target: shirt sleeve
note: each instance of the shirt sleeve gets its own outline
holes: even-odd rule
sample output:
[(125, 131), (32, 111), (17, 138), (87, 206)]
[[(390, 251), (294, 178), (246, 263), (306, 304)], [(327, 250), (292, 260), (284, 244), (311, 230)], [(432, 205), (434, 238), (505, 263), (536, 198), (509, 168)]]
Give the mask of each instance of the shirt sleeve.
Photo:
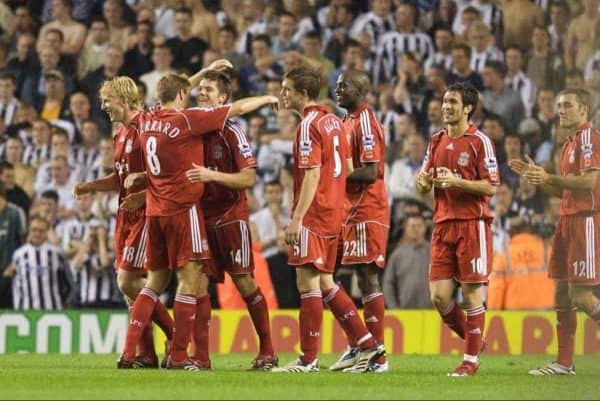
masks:
[(383, 138), (379, 124), (373, 112), (367, 109), (361, 112), (359, 118), (360, 121), (358, 133), (359, 134), (360, 160), (361, 163), (369, 163), (380, 162), (379, 157), (381, 153), (382, 139)]
[(479, 136), (480, 149), (478, 150), (477, 165), (476, 167), (477, 171), (477, 175), (480, 179), (489, 181), (493, 185), (500, 185), (500, 179), (499, 168), (496, 157), (494, 146), (491, 140), (486, 136)]
[(584, 130), (579, 136), (580, 142), (580, 151), (581, 149), (579, 164), (580, 162), (580, 170), (582, 173), (589, 170), (600, 170), (600, 135), (592, 129), (589, 128)]
[(192, 135), (201, 135), (223, 129), (228, 116), (231, 105), (225, 105), (223, 106), (208, 108), (202, 108), (196, 107), (183, 110), (183, 112), (188, 122), (190, 130)]
[(423, 160), (422, 166), (420, 171), (426, 172), (433, 168), (433, 147), (432, 140), (430, 140), (427, 146), (426, 153)]
[(238, 124), (232, 123), (227, 125), (227, 141), (231, 150), (232, 156), (236, 165), (240, 171), (245, 169), (257, 167), (257, 163), (247, 136), (243, 129)]
[(297, 137), (298, 161), (298, 168), (305, 168), (320, 167), (322, 163), (322, 155), (323, 147), (322, 138), (316, 124), (313, 122), (308, 126), (301, 124), (300, 133)]

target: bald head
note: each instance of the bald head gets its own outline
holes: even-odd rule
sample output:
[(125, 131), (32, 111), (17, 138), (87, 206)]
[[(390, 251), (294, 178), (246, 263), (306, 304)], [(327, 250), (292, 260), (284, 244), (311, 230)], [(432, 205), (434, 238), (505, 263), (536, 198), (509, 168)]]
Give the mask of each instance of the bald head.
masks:
[(350, 111), (352, 111), (366, 101), (366, 97), (371, 88), (370, 78), (365, 72), (351, 69), (343, 72), (338, 78), (335, 92), (337, 99), (339, 105)]

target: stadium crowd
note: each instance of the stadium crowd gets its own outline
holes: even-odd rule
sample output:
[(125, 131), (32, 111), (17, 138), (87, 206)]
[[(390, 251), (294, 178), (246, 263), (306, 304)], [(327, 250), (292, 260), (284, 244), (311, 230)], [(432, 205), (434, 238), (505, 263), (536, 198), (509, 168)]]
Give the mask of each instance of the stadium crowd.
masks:
[[(591, 125), (600, 129), (600, 1), (508, 0), (367, 1), (251, 0), (54, 0), (34, 1), (4, 0), (0, 7), (0, 308), (57, 309), (72, 307), (126, 308), (115, 281), (113, 238), (119, 193), (88, 194), (75, 199), (71, 190), (76, 183), (98, 179), (114, 171), (112, 125), (101, 107), (98, 91), (105, 80), (122, 74), (134, 78), (148, 108), (157, 104), (156, 83), (171, 71), (191, 75), (221, 57), (235, 65), (234, 97), (280, 93), (283, 74), (303, 64), (323, 74), (319, 101), (341, 116), (334, 94), (338, 76), (349, 68), (369, 72), (373, 85), (368, 97), (383, 127), (386, 145), (385, 175), (391, 213), (387, 265), (380, 277), (388, 308), (431, 308), (427, 279), (433, 198), (415, 190), (415, 177), (422, 164), (430, 135), (442, 128), (442, 97), (447, 86), (465, 80), (481, 91), (479, 102), (471, 120), (494, 142), (502, 182), (492, 200), (494, 265), (486, 300), (489, 308), (552, 308), (553, 282), (546, 277), (550, 241), (558, 215), (559, 199), (546, 197), (532, 183), (511, 171), (506, 161), (527, 156), (556, 173), (566, 133), (559, 127), (555, 104), (557, 93), (564, 88), (584, 88), (592, 93)], [(258, 167), (257, 185), (247, 191), (257, 279), (271, 308), (298, 308), (299, 299), (294, 270), (288, 268), (284, 231), (290, 220), (293, 191), (292, 141), (301, 116), (291, 110), (266, 108), (236, 119), (249, 136)], [(242, 304), (230, 281), (211, 287), (214, 307), (235, 308)], [(342, 267), (336, 277), (359, 304), (361, 300), (354, 271)], [(52, 269), (53, 281), (43, 284), (37, 281), (36, 269)], [(161, 296), (170, 306), (176, 283)], [(21, 265), (37, 266), (24, 277), (18, 273)]]

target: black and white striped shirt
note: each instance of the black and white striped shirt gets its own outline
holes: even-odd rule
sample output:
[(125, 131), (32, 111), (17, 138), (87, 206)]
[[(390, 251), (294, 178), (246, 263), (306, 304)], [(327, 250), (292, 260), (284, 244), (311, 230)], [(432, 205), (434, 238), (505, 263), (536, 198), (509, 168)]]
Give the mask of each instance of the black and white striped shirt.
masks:
[(75, 163), (83, 166), (86, 171), (93, 167), (98, 160), (100, 153), (98, 146), (96, 146), (89, 148), (79, 145), (72, 148), (72, 158)]
[(15, 116), (16, 111), (20, 105), (20, 101), (14, 97), (7, 103), (0, 102), (0, 117), (4, 120), (5, 128), (12, 124)]
[(452, 66), (453, 60), (452, 55), (453, 54), (449, 53), (436, 52), (425, 61), (424, 66), (425, 70), (433, 66), (440, 66), (448, 72), (452, 70)]
[(387, 19), (383, 19), (373, 12), (371, 11), (358, 17), (355, 21), (350, 29), (349, 34), (351, 38), (356, 39), (362, 34), (365, 33), (371, 38), (371, 42), (372, 52), (376, 52), (378, 46), (383, 35), (396, 29), (393, 14), (388, 15)]
[(378, 85), (381, 82), (389, 82), (394, 77), (399, 66), (401, 55), (406, 52), (420, 53), (421, 60), (425, 60), (434, 54), (434, 49), (433, 44), (429, 36), (422, 32), (416, 31), (410, 34), (395, 32), (391, 32), (383, 35), (377, 49), (374, 70), (373, 74), (374, 86)]
[(32, 145), (27, 145), (24, 151), (22, 163), (36, 167), (47, 161), (49, 161), (51, 157), (51, 150), (49, 145), (46, 144), (39, 147)]
[(499, 49), (493, 46), (490, 46), (482, 52), (478, 53), (475, 48), (472, 48), (470, 67), (474, 72), (481, 73), (485, 66), (486, 62), (491, 60), (498, 61), (504, 61), (504, 56), (503, 52)]
[(61, 250), (55, 246), (47, 242), (38, 247), (29, 243), (17, 249), (13, 255), (14, 276), (12, 285), (13, 305), (16, 310), (29, 310), (33, 309), (50, 310), (61, 310), (68, 300), (72, 286), (72, 282), (70, 272)]
[(83, 266), (79, 269), (74, 268), (73, 271), (79, 292), (78, 297), (80, 306), (85, 307), (108, 307), (112, 306), (122, 298), (117, 285), (115, 269), (110, 265), (106, 266), (102, 266), (98, 255), (94, 254), (87, 257), (83, 263)]
[(526, 117), (530, 117), (532, 115), (532, 111), (536, 103), (537, 95), (537, 87), (530, 77), (521, 71), (512, 77), (505, 76), (505, 84), (516, 92), (520, 94), (525, 110)]

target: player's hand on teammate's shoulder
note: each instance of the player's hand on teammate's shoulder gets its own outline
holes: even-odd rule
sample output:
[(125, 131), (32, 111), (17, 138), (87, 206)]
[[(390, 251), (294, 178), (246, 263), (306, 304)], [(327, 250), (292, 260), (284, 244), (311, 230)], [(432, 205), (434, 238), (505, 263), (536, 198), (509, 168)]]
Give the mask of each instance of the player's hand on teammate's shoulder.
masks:
[(202, 182), (205, 183), (213, 181), (215, 173), (214, 171), (204, 166), (198, 165), (193, 163), (191, 164), (195, 167), (186, 171), (186, 175), (189, 181), (192, 183)]

